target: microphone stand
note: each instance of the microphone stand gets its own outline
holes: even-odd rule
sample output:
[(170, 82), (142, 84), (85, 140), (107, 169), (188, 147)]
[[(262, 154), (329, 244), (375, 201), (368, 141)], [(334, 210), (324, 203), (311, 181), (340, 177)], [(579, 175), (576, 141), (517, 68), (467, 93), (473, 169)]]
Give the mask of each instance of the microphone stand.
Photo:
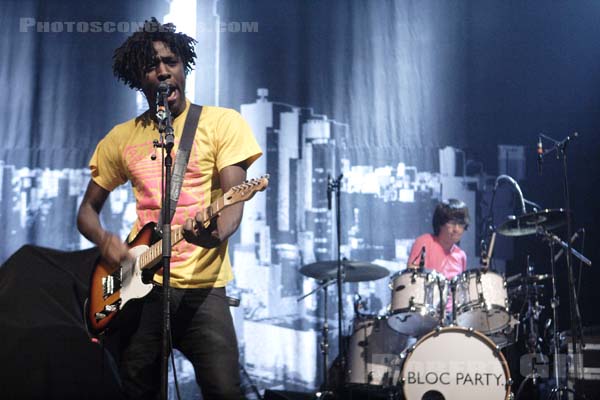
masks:
[(517, 192), (519, 196), (520, 205), (521, 207), (521, 211), (523, 215), (526, 214), (526, 210), (525, 201), (523, 194), (519, 185), (516, 181), (515, 179), (508, 175), (499, 175), (496, 179), (494, 189), (494, 197), (500, 181), (502, 180), (506, 180), (511, 183)]
[(172, 159), (171, 152), (174, 145), (174, 131), (172, 125), (171, 114), (169, 108), (167, 99), (168, 95), (168, 88), (165, 92), (160, 85), (156, 105), (157, 111), (156, 115), (159, 123), (160, 142), (155, 142), (153, 146), (162, 148), (164, 156), (163, 161), (163, 179), (164, 185), (162, 192), (162, 226), (160, 227), (162, 236), (163, 294), (163, 306), (161, 368), (161, 399), (168, 400), (168, 365), (169, 361), (171, 329), (170, 324), (170, 270), (171, 248), (171, 203), (170, 199), (171, 185), (171, 175)]
[[(567, 248), (566, 259), (568, 278), (570, 315), (571, 341), (574, 358), (574, 367), (575, 377), (580, 376), (578, 368), (577, 343), (579, 341), (583, 350), (585, 344), (583, 336), (582, 321), (578, 303), (577, 294), (575, 290), (572, 266), (572, 250), (571, 241), (567, 240)], [(567, 162), (567, 146), (570, 141), (578, 136), (578, 132), (574, 132), (573, 137), (568, 136), (560, 142), (540, 133), (540, 136), (553, 142), (554, 146), (550, 149), (542, 153), (542, 158), (547, 155), (555, 151), (557, 159), (562, 159), (563, 169), (563, 185), (568, 238), (572, 237), (572, 226), (570, 202), (570, 196), (568, 183)], [(557, 399), (560, 399), (564, 393), (571, 390), (565, 387), (561, 387), (557, 377), (556, 388), (552, 389), (551, 394), (555, 394)], [(554, 359), (555, 364), (559, 360)]]

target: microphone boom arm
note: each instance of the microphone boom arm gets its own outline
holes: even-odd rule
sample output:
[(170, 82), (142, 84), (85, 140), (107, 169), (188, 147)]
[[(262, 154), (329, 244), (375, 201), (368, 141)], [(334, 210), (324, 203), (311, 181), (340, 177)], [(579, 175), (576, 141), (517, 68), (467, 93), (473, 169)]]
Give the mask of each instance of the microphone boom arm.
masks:
[(501, 180), (506, 180), (511, 183), (516, 190), (519, 196), (520, 203), (522, 212), (522, 214), (526, 214), (526, 210), (525, 201), (522, 191), (518, 183), (511, 176), (502, 174), (504, 175), (499, 175), (496, 179), (495, 185), (494, 188), (494, 192), (495, 192)]

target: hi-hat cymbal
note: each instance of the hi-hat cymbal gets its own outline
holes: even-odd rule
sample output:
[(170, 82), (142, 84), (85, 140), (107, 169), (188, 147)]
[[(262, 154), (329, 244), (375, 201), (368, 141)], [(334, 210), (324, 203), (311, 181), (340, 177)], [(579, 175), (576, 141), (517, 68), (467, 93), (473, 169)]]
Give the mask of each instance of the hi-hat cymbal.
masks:
[(546, 230), (553, 230), (566, 224), (566, 212), (562, 209), (547, 209), (541, 211), (525, 214), (505, 222), (496, 230), (501, 235), (514, 237), (530, 235), (538, 232), (538, 228), (542, 228)]
[[(343, 260), (344, 272), (344, 282), (359, 282), (376, 280), (384, 277), (388, 275), (389, 271), (385, 268), (381, 266), (369, 263), (346, 260)], [(300, 269), (300, 273), (306, 276), (319, 280), (328, 280), (337, 278), (337, 261), (321, 261), (310, 264), (304, 266)]]

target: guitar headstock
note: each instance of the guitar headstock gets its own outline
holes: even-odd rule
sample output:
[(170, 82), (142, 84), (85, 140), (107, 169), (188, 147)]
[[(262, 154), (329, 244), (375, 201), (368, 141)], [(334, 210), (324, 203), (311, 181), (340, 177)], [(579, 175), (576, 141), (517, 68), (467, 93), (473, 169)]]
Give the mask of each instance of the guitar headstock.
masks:
[(233, 187), (223, 195), (224, 201), (224, 205), (231, 205), (242, 201), (246, 201), (252, 198), (256, 193), (260, 191), (264, 191), (268, 186), (269, 181), (268, 180), (270, 175), (266, 174), (258, 178), (255, 178), (248, 180), (241, 184)]

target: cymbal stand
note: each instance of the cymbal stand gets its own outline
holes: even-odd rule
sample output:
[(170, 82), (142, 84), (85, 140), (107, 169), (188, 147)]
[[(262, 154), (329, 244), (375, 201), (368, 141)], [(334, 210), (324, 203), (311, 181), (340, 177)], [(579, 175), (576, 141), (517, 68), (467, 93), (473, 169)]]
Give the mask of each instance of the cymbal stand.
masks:
[[(539, 334), (538, 325), (539, 315), (541, 308), (538, 298), (539, 294), (537, 285), (529, 279), (525, 281), (526, 293), (527, 311), (523, 320), (527, 320), (527, 329), (526, 346), (531, 362), (531, 372), (526, 375), (524, 380), (520, 384), (515, 396), (515, 400), (519, 400), (526, 383), (531, 380), (533, 385), (537, 387), (538, 379), (542, 377), (538, 372), (538, 354), (543, 358), (544, 356), (541, 352), (539, 344)], [(529, 255), (527, 255), (526, 277), (532, 277), (534, 271), (533, 267), (529, 262)]]
[(328, 369), (328, 359), (329, 345), (328, 338), (329, 334), (328, 313), (328, 287), (325, 283), (323, 286), (323, 299), (324, 303), (323, 308), (324, 315), (323, 317), (322, 336), (322, 340), (320, 344), (320, 348), (322, 356), (323, 379), (323, 383), (324, 391), (319, 393), (318, 397), (323, 399), (333, 394), (329, 392)]
[(343, 382), (343, 376), (346, 366), (345, 350), (343, 344), (343, 335), (342, 322), (343, 318), (342, 287), (344, 280), (344, 268), (341, 257), (341, 215), (340, 192), (343, 174), (340, 174), (337, 179), (332, 179), (329, 175), (327, 184), (328, 208), (331, 209), (331, 201), (332, 193), (335, 193), (336, 228), (337, 260), (337, 282), (338, 308), (338, 340), (340, 368), (340, 377), (339, 382)]
[(323, 381), (322, 386), (324, 391), (318, 393), (317, 398), (324, 399), (328, 398), (328, 396), (333, 396), (333, 393), (329, 391), (328, 368), (328, 355), (329, 345), (328, 338), (329, 334), (328, 313), (328, 287), (336, 281), (334, 280), (330, 280), (326, 281), (322, 281), (321, 284), (308, 293), (303, 295), (296, 300), (299, 302), (323, 288), (323, 323), (321, 333), (322, 337), (320, 345), (320, 349), (322, 356), (322, 367)]
[[(540, 312), (542, 307), (539, 303), (539, 298), (538, 286), (534, 283), (528, 280), (526, 283), (527, 289), (526, 288), (527, 304), (527, 310), (525, 318), (528, 323), (527, 350), (531, 353), (537, 353), (539, 350), (539, 331), (538, 329)], [(533, 266), (528, 263), (527, 266), (527, 272), (526, 276), (529, 277), (533, 276)], [(534, 385), (535, 383), (535, 377), (534, 379)]]

